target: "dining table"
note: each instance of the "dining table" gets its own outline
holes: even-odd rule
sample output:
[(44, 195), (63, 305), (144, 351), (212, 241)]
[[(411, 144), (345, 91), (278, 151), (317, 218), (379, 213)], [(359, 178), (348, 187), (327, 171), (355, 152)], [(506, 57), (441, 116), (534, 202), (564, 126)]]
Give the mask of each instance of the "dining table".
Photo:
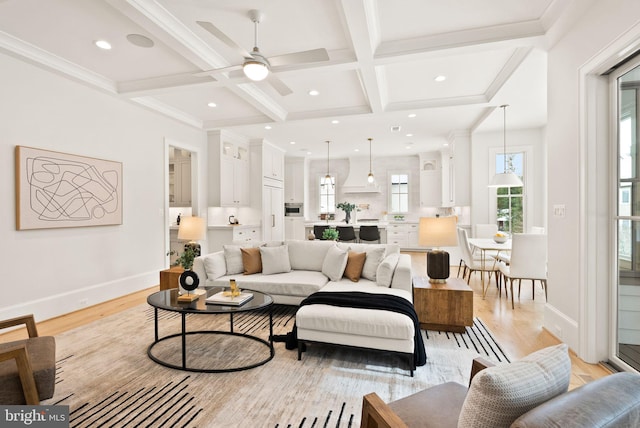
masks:
[(485, 298), (488, 287), (488, 281), (485, 287), (484, 273), (487, 261), (487, 252), (493, 251), (497, 251), (497, 253), (494, 257), (494, 264), (496, 258), (502, 252), (506, 253), (511, 251), (512, 245), (511, 238), (502, 243), (499, 243), (490, 238), (471, 238), (467, 240), (473, 249), (475, 248), (479, 250), (481, 255), (481, 260), (482, 270), (481, 281), (483, 292), (483, 299)]

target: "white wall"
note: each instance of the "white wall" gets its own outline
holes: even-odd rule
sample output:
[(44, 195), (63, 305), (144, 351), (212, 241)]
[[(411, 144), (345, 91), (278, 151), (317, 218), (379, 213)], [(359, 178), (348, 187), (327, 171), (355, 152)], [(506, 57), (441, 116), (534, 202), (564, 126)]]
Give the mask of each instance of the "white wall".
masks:
[[(1, 282), (0, 319), (33, 312), (39, 321), (154, 285), (159, 282), (158, 273), (165, 265), (165, 211), (165, 138), (205, 150), (205, 136), (203, 132), (164, 117), (140, 107), (9, 56), (0, 54), (0, 68), (2, 72), (0, 104), (0, 166), (0, 192), (4, 201), (0, 206), (0, 257), (3, 269), (3, 278)], [(15, 231), (14, 149), (16, 144), (123, 162), (123, 224), (115, 226)], [(200, 206), (204, 207), (205, 200), (200, 196)], [(205, 183), (201, 183), (199, 195), (203, 190)]]
[[(581, 85), (580, 76), (585, 70), (580, 70), (604, 50), (610, 50), (612, 59), (625, 47), (621, 40), (639, 37), (640, 2), (627, 0), (603, 1), (577, 2), (572, 5), (572, 17), (564, 17), (560, 22), (565, 34), (553, 34), (558, 39), (550, 49), (548, 57), (548, 122), (547, 126), (548, 174), (548, 223), (549, 241), (548, 292), (549, 300), (545, 314), (545, 327), (565, 341), (585, 360), (593, 362), (606, 358), (606, 344), (585, 347), (585, 343), (594, 340), (607, 325), (608, 316), (602, 312), (604, 306), (606, 312), (606, 295), (611, 283), (604, 274), (604, 280), (595, 282), (595, 290), (589, 290), (587, 284), (595, 278), (589, 272), (605, 272), (611, 260), (607, 256), (607, 238), (597, 240), (604, 219), (606, 236), (607, 204), (589, 204), (596, 191), (596, 184), (588, 184), (596, 176), (601, 184), (608, 180), (607, 161), (594, 148), (590, 148), (584, 143), (601, 131), (596, 123), (587, 123), (582, 114), (598, 104), (606, 109), (607, 99), (591, 98)], [(565, 205), (565, 217), (552, 217), (553, 205)], [(590, 322), (596, 330), (589, 332), (585, 329)], [(598, 251), (606, 253), (598, 257), (588, 258)]]
[[(526, 207), (527, 213), (525, 227), (536, 226), (545, 226), (546, 221), (545, 216), (546, 212), (545, 181), (546, 168), (545, 135), (543, 128), (521, 130), (508, 130), (507, 151), (529, 150), (532, 157), (527, 157), (525, 169), (530, 166), (530, 170), (525, 171), (526, 190), (527, 194)], [(498, 154), (503, 152), (503, 132), (480, 132), (472, 134), (471, 153), (471, 165), (473, 181), (471, 179), (471, 224), (482, 223), (491, 223), (495, 221), (492, 217), (495, 213), (490, 206), (490, 192), (496, 191), (487, 187), (494, 173), (487, 166), (492, 165), (490, 154), (497, 150)]]

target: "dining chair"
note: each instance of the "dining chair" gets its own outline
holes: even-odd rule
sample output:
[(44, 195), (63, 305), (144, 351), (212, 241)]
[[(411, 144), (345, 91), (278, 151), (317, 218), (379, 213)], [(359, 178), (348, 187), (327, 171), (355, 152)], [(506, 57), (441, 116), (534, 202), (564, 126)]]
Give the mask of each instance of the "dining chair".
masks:
[(330, 227), (327, 225), (314, 225), (314, 232), (313, 232), (316, 239), (323, 240), (323, 232)]
[[(497, 269), (496, 263), (492, 257), (490, 260), (485, 259), (484, 264), (481, 256), (473, 256), (471, 246), (468, 241), (467, 231), (462, 228), (458, 228), (458, 240), (462, 255), (462, 263), (464, 267), (463, 275), (463, 279), (467, 278), (467, 282), (469, 285), (471, 274), (474, 272), (480, 272), (482, 276), (486, 271), (488, 274), (488, 279), (490, 282), (492, 273), (496, 273)], [(468, 270), (468, 277), (465, 276)]]
[(354, 242), (356, 241), (356, 237), (355, 233), (354, 228), (353, 226), (337, 226), (336, 228), (338, 232), (338, 240), (341, 241), (347, 241)]
[(502, 275), (505, 281), (505, 290), (508, 280), (510, 286), (512, 306), (514, 310), (514, 304), (513, 281), (518, 280), (518, 296), (520, 299), (520, 289), (522, 280), (527, 279), (532, 281), (532, 292), (534, 300), (535, 298), (535, 281), (539, 279), (545, 292), (545, 298), (547, 298), (547, 274), (546, 270), (547, 262), (547, 236), (543, 234), (512, 234), (512, 247), (510, 261), (508, 265), (503, 262), (497, 264), (498, 268)]
[(362, 225), (359, 229), (359, 241), (376, 241), (380, 244), (380, 234), (379, 229), (377, 225)]

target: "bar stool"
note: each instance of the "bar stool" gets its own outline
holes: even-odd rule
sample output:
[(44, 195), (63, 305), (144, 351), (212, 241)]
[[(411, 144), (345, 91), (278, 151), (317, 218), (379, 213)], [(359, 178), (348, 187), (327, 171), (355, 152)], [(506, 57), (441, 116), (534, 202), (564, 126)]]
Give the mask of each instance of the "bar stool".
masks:
[(327, 225), (314, 225), (314, 232), (313, 232), (316, 239), (322, 240), (326, 240), (323, 238), (323, 234), (325, 230), (329, 228), (329, 226)]
[(353, 226), (337, 226), (338, 236), (338, 240), (341, 241), (355, 241), (356, 237), (355, 232)]
[(377, 225), (370, 225), (366, 226), (360, 226), (359, 233), (359, 241), (376, 241), (380, 244), (380, 234), (379, 229)]

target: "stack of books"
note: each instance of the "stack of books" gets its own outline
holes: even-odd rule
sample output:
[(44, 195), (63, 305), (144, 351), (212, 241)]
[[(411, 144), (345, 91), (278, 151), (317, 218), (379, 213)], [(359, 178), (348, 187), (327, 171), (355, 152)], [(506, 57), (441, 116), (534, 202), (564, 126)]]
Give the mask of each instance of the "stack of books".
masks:
[(206, 303), (210, 304), (214, 304), (232, 306), (239, 306), (245, 303), (253, 298), (253, 294), (251, 293), (242, 292), (238, 295), (232, 297), (229, 292), (221, 291), (211, 296), (206, 299)]

